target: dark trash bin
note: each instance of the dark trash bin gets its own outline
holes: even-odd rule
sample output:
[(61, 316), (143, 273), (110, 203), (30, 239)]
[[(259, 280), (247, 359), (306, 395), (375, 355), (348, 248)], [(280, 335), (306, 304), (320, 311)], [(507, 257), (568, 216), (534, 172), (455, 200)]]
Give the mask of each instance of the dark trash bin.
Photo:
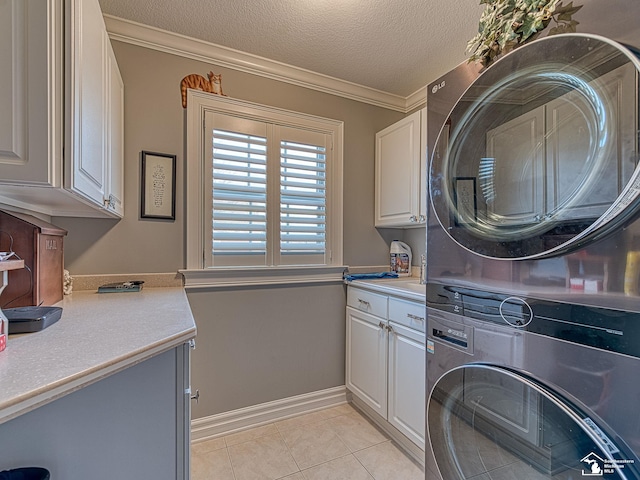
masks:
[(0, 472), (0, 480), (50, 480), (50, 472), (44, 468), (34, 467), (28, 467), (26, 468), (21, 468), (9, 470), (5, 470)]

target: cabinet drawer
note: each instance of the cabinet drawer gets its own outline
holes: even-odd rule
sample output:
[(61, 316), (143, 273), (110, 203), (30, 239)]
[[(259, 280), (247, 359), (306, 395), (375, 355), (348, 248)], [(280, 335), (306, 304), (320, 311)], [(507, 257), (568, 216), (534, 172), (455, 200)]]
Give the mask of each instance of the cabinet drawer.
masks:
[(381, 295), (364, 290), (352, 287), (349, 286), (347, 296), (347, 305), (364, 312), (381, 317), (386, 319), (387, 315), (387, 296)]
[(389, 320), (416, 330), (423, 332), (426, 330), (426, 308), (424, 304), (402, 300), (391, 297), (389, 300)]

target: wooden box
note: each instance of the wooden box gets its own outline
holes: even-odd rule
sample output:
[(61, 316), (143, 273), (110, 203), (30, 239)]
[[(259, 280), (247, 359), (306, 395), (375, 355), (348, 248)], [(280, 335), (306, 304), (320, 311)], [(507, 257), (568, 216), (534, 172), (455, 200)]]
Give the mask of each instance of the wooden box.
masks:
[(63, 245), (63, 239), (67, 232), (58, 227), (33, 216), (19, 213), (0, 211), (0, 251), (5, 252), (14, 251), (25, 264), (25, 269), (12, 270), (8, 274), (8, 285), (0, 296), (0, 308), (11, 308), (23, 306), (43, 305), (50, 306), (63, 299), (63, 272), (64, 268)]

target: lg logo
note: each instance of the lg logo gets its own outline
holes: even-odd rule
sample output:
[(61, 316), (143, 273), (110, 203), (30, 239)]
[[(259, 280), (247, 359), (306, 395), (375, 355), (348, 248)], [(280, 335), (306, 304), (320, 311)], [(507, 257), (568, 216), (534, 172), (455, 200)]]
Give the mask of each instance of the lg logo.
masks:
[(434, 94), (439, 90), (445, 87), (446, 84), (445, 81), (440, 82), (442, 83), (437, 84), (432, 87), (432, 93), (434, 93)]

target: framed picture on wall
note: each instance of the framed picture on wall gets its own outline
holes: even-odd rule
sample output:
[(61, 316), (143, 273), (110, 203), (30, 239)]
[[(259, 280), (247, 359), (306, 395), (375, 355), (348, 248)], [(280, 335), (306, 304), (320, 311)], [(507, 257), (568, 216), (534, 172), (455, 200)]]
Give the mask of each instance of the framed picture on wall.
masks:
[(142, 158), (141, 187), (141, 217), (158, 219), (175, 220), (176, 165), (176, 155), (166, 154), (146, 151), (142, 151), (141, 158)]

